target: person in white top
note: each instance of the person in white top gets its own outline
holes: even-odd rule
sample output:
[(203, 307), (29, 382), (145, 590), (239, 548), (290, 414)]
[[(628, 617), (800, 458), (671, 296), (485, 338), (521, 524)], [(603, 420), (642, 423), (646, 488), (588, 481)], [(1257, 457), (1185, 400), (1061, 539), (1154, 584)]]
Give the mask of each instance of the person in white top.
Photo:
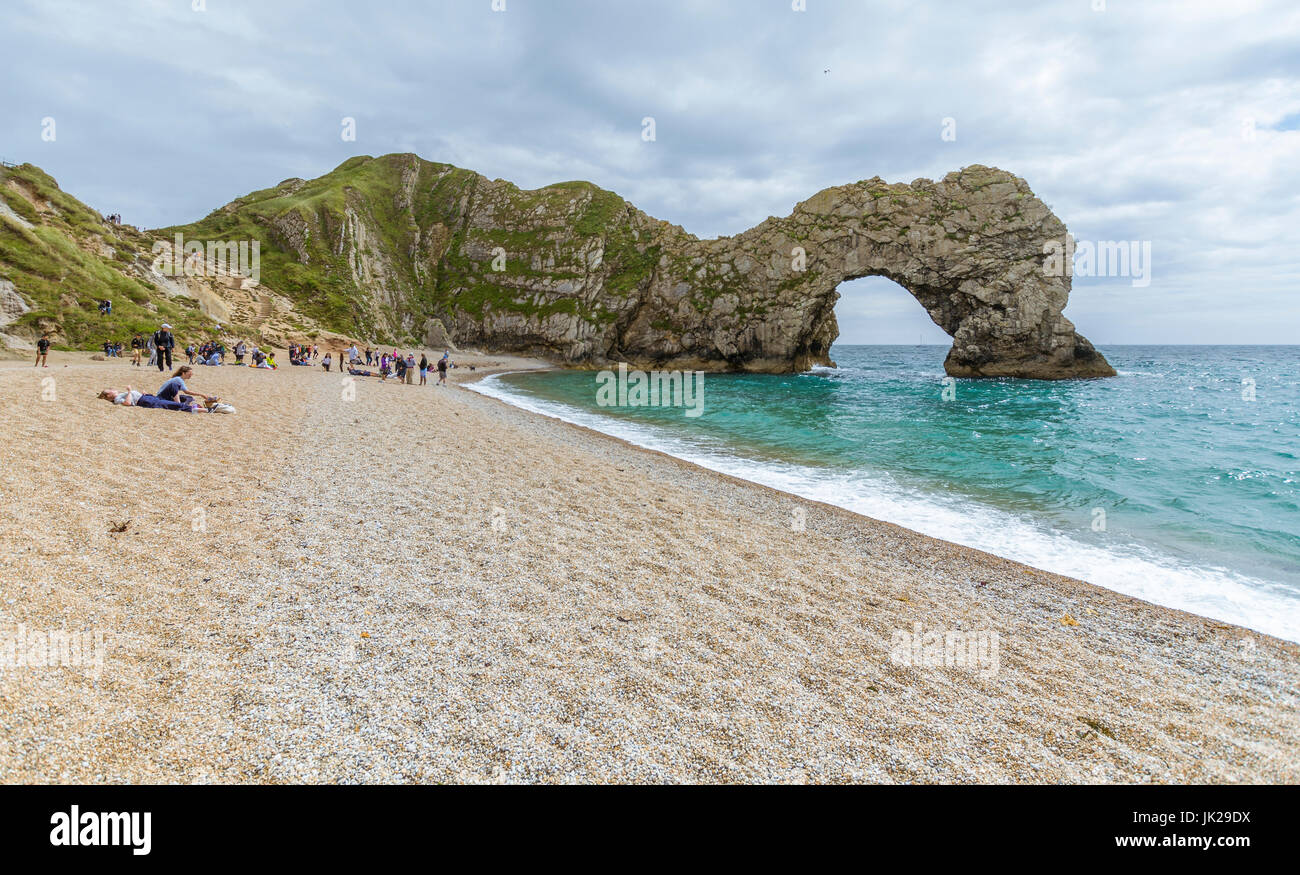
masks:
[(115, 404), (127, 406), (134, 406), (143, 393), (128, 386), (125, 391), (109, 389), (103, 390), (99, 396), (101, 399), (108, 400)]

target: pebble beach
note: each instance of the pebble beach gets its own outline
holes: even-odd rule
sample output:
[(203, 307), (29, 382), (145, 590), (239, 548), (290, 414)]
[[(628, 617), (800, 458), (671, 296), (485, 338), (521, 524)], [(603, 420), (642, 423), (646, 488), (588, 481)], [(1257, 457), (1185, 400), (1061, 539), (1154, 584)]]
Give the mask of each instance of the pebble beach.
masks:
[[(1300, 647), (1262, 634), (1148, 603), (713, 472), (473, 393), (462, 384), (485, 374), (543, 364), (501, 356), (460, 356), (449, 387), (403, 385), (309, 369), (198, 368), (191, 386), (235, 405), (235, 416), (123, 408), (94, 399), (103, 387), (157, 389), (158, 371), (57, 352), (46, 370), (22, 361), (0, 361), (0, 473), (6, 510), (0, 522), (0, 636), (22, 629), (99, 634), (103, 658), (95, 665), (0, 665), (0, 782), (24, 783), (1294, 783), (1300, 776)], [(974, 666), (900, 661), (897, 640), (934, 632), (994, 640), (997, 662)]]

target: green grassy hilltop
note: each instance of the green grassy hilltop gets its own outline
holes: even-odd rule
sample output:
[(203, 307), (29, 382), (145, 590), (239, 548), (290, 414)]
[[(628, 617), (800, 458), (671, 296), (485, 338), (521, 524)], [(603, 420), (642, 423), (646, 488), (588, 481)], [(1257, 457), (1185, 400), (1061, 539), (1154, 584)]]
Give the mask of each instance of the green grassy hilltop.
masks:
[[(55, 181), (36, 166), (25, 164), (0, 170), (0, 284), (11, 284), (28, 309), (0, 330), (20, 338), (33, 339), (46, 329), (55, 333), (56, 345), (66, 348), (99, 348), (107, 339), (127, 342), (134, 331), (151, 332), (164, 320), (184, 332), (198, 332), (206, 322), (193, 299), (169, 296), (146, 276), (155, 237), (150, 234), (106, 222), (100, 214), (59, 189)], [(113, 301), (111, 317), (97, 312), (100, 299)]]

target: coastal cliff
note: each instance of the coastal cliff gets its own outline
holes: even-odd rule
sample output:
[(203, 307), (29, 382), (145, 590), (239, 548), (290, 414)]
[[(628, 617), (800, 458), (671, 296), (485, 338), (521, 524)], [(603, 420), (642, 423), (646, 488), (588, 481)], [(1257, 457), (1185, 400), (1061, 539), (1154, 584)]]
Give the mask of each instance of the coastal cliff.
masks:
[(264, 281), (337, 330), (540, 355), (579, 366), (624, 361), (644, 366), (787, 373), (830, 362), (828, 349), (838, 332), (833, 310), (840, 282), (868, 275), (887, 276), (911, 292), (955, 343), (944, 367), (954, 376), (1085, 377), (1113, 375), (1109, 364), (1063, 315), (1071, 278), (1043, 271), (1044, 244), (1065, 239), (1066, 228), (1020, 179), (1003, 171), (974, 165), (936, 181), (889, 184), (877, 178), (821, 191), (784, 218), (772, 218), (734, 237), (704, 240), (646, 214), (613, 193), (584, 182), (563, 183), (532, 191), (411, 154), (359, 158), (312, 182), (294, 179), (236, 201), (194, 225), (169, 230), (203, 238), (258, 237), (270, 258)]
[(579, 367), (622, 361), (642, 367), (785, 373), (831, 363), (828, 350), (839, 333), (833, 310), (841, 282), (864, 276), (887, 276), (911, 293), (954, 342), (944, 366), (952, 376), (1056, 379), (1114, 375), (1108, 363), (1063, 315), (1071, 280), (1044, 270), (1044, 246), (1065, 240), (1067, 229), (1018, 177), (1001, 170), (973, 165), (934, 181), (891, 184), (875, 178), (824, 190), (795, 206), (789, 217), (771, 218), (736, 236), (704, 240), (641, 211), (615, 194), (586, 182), (568, 182), (530, 191), (459, 168), (400, 154), (352, 158), (318, 180), (291, 179), (238, 199), (195, 223), (155, 232), (162, 239), (224, 244), (256, 240), (260, 247), (260, 287), (301, 327), (405, 345), (476, 347), (540, 356)]

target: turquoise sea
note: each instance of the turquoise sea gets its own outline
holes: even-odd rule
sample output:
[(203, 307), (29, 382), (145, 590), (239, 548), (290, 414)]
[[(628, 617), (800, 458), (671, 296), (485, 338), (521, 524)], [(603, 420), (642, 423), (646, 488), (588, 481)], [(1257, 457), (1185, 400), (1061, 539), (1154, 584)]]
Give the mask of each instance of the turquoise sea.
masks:
[(945, 346), (835, 346), (831, 354), (839, 366), (797, 375), (705, 375), (702, 415), (689, 418), (681, 407), (598, 407), (596, 372), (552, 371), (499, 375), (475, 385), (479, 391), (728, 473), (1159, 603), (1300, 641), (1300, 346), (1118, 346), (1102, 348), (1120, 376), (1091, 381), (944, 380)]

